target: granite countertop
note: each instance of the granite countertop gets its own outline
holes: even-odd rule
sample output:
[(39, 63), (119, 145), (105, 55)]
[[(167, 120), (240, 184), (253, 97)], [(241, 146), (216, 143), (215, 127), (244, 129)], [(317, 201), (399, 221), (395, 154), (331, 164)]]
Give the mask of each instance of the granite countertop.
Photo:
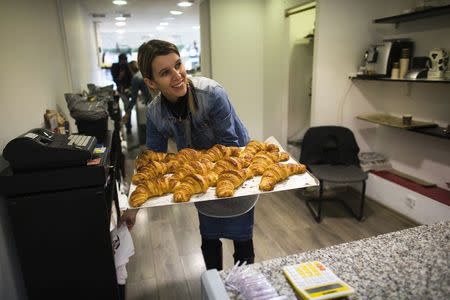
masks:
[[(445, 221), (430, 225), (425, 225), (361, 240), (266, 261), (249, 266), (266, 276), (280, 295), (285, 295), (290, 299), (297, 299), (294, 291), (285, 278), (281, 270), (283, 266), (298, 264), (302, 262), (317, 260), (323, 263), (339, 277), (355, 289), (356, 293), (348, 299), (450, 299), (450, 221)], [(232, 292), (228, 292), (230, 299), (238, 299), (238, 295)], [(229, 270), (220, 272), (222, 282), (227, 275)]]

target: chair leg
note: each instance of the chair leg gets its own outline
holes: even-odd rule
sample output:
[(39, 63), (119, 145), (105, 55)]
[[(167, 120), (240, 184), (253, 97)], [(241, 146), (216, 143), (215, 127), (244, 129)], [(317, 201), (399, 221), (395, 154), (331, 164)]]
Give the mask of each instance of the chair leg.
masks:
[(320, 223), (321, 221), (321, 211), (323, 192), (323, 181), (321, 180), (319, 180), (319, 199), (316, 201), (313, 202), (318, 202), (318, 208), (316, 212), (315, 208), (312, 206), (311, 202), (313, 201), (307, 201), (306, 203), (308, 208), (316, 221), (316, 222)]
[(361, 202), (360, 206), (359, 215), (357, 219), (360, 221), (362, 220), (363, 216), (364, 205), (365, 197), (366, 182), (364, 179), (362, 182), (361, 198)]
[(321, 222), (322, 205), (323, 193), (323, 180), (320, 180), (319, 198), (318, 207), (318, 211), (317, 222)]

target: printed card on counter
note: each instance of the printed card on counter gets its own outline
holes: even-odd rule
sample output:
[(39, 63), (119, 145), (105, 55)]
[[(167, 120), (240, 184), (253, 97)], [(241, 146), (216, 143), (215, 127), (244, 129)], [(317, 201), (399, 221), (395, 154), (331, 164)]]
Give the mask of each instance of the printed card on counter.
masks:
[[(315, 186), (319, 185), (318, 180), (307, 171), (304, 174), (292, 175), (285, 180), (275, 185), (275, 187), (272, 191), (264, 192), (259, 189), (259, 185), (261, 180), (261, 176), (256, 176), (244, 182), (243, 185), (236, 189), (233, 197), (237, 197), (244, 196), (267, 193), (303, 188)], [(177, 203), (173, 201), (173, 194), (171, 193), (161, 196), (151, 198), (138, 208), (172, 205), (190, 203), (204, 201), (226, 201), (228, 198), (218, 198), (216, 195), (216, 187), (209, 187), (205, 193), (193, 195), (189, 202), (185, 202)], [(280, 148), (280, 152), (285, 152), (285, 151), (274, 137), (270, 137), (264, 143), (276, 144)], [(122, 202), (121, 209), (133, 209), (126, 201), (126, 203)], [(289, 156), (289, 160), (281, 163), (291, 163), (298, 164), (298, 162), (293, 158)], [(137, 187), (131, 183), (128, 198), (131, 194)]]

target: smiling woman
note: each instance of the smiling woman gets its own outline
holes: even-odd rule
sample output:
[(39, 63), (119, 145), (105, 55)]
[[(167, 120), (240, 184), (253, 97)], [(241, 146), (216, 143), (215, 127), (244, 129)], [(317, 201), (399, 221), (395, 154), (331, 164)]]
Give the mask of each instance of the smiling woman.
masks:
[[(208, 149), (217, 144), (242, 147), (250, 141), (247, 130), (237, 115), (223, 87), (213, 80), (203, 77), (192, 77), (188, 81), (185, 68), (181, 61), (179, 51), (174, 44), (160, 40), (151, 40), (140, 46), (138, 54), (138, 64), (146, 83), (150, 88), (159, 90), (160, 94), (149, 104), (147, 114), (147, 148), (156, 152), (167, 152), (169, 138), (174, 140), (178, 149), (191, 148), (199, 150)], [(231, 198), (224, 202), (208, 202), (196, 203), (198, 214), (202, 239), (201, 248), (207, 269), (222, 269), (222, 244), (219, 238), (225, 238), (233, 240), (235, 252), (233, 256), (235, 261), (254, 263), (253, 232), (254, 208), (258, 195)], [(122, 217), (128, 224), (134, 224), (135, 212), (126, 212)]]

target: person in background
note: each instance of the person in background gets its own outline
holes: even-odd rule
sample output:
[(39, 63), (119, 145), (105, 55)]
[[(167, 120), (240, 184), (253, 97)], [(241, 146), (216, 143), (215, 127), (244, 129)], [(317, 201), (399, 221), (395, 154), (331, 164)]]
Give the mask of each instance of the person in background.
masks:
[[(125, 53), (121, 53), (118, 57), (118, 63), (114, 63), (111, 67), (111, 74), (116, 85), (118, 93), (124, 104), (125, 108), (129, 106), (129, 89), (131, 85), (132, 74), (129, 67), (127, 60), (127, 56)], [(127, 133), (131, 133), (131, 122), (128, 117), (128, 119), (126, 123)]]
[[(189, 147), (200, 150), (209, 148), (216, 144), (221, 144), (227, 146), (245, 146), (249, 141), (248, 131), (237, 115), (224, 88), (214, 80), (203, 77), (194, 77), (188, 79), (184, 65), (181, 61), (178, 49), (171, 43), (159, 40), (150, 40), (140, 46), (138, 53), (138, 63), (146, 84), (151, 88), (160, 92), (153, 100), (148, 107), (147, 114), (147, 147), (153, 151), (167, 152), (169, 137), (175, 140), (178, 150)], [(201, 248), (207, 269), (222, 269), (222, 247), (221, 238), (233, 239), (234, 247), (234, 261), (253, 263), (255, 257), (252, 237), (254, 220), (254, 207), (258, 198), (257, 196), (240, 197), (230, 198), (225, 201), (208, 201), (195, 203), (197, 209), (202, 240)], [(122, 220), (132, 227), (135, 221), (137, 210), (129, 210), (122, 215)]]
[(121, 121), (124, 123), (130, 122), (131, 113), (134, 106), (136, 105), (139, 91), (141, 91), (142, 95), (145, 105), (148, 105), (152, 99), (151, 93), (145, 83), (142, 75), (138, 68), (137, 62), (132, 60), (129, 64), (129, 67), (132, 74), (130, 93), (131, 95), (131, 99), (128, 106), (125, 110), (125, 114)]

